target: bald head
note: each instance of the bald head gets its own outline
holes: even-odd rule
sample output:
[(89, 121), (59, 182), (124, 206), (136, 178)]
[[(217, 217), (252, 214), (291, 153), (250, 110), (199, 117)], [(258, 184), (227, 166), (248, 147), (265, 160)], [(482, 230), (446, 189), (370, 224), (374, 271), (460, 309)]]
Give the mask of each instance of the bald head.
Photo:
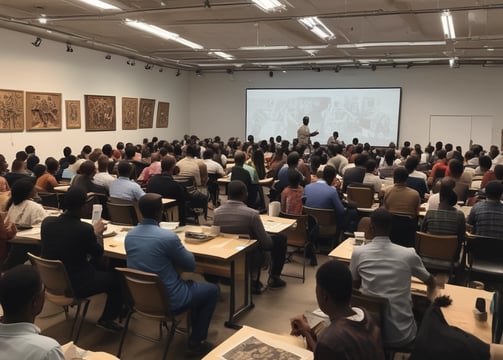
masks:
[(144, 218), (153, 219), (160, 222), (162, 218), (162, 196), (158, 194), (154, 193), (147, 193), (141, 197), (138, 203), (138, 206), (142, 215)]

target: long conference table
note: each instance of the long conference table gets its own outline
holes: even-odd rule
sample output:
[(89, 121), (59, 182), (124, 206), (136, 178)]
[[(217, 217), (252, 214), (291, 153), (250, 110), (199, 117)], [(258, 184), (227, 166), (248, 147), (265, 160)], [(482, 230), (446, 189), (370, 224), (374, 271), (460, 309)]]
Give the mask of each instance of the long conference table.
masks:
[[(253, 239), (243, 239), (235, 234), (220, 234), (209, 241), (198, 243), (185, 241), (185, 231), (200, 232), (211, 229), (199, 226), (193, 226), (175, 227), (173, 223), (166, 223), (167, 228), (172, 229), (179, 237), (186, 248), (195, 255), (196, 263), (196, 272), (212, 274), (230, 279), (229, 317), (225, 323), (225, 327), (240, 328), (235, 321), (243, 312), (254, 307), (251, 290), (251, 280), (249, 274), (247, 262), (247, 253), (257, 245), (257, 241)], [(107, 224), (107, 229), (104, 234), (103, 244), (104, 248), (104, 255), (108, 257), (125, 260), (126, 254), (124, 242), (127, 232), (134, 227), (111, 224)], [(296, 219), (286, 219), (261, 215), (265, 229), (272, 233), (280, 232), (296, 223)], [(40, 244), (40, 227), (35, 227), (27, 230), (19, 231), (14, 239), (9, 241), (14, 244)]]
[[(490, 344), (492, 341), (492, 315), (489, 310), (487, 321), (480, 321), (475, 319), (473, 312), (477, 298), (484, 298), (487, 304), (486, 308), (488, 309), (493, 297), (493, 292), (449, 284), (445, 284), (444, 289), (438, 289), (438, 295), (448, 295), (452, 300), (452, 304), (447, 307), (443, 307), (442, 311), (447, 322), (448, 323), (476, 336), (485, 342)], [(364, 245), (354, 245), (354, 238), (348, 238), (329, 253), (329, 256), (349, 265), (354, 246), (366, 246)], [(416, 278), (412, 278), (411, 283), (411, 294), (418, 296), (426, 296), (426, 285)]]

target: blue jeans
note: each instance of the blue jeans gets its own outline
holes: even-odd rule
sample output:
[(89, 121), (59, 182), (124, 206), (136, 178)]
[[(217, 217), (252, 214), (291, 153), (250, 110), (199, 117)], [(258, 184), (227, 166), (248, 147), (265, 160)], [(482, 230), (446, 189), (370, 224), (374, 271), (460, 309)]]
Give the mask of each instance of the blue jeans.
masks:
[(188, 309), (191, 311), (191, 325), (192, 329), (189, 341), (192, 344), (197, 344), (207, 339), (209, 325), (220, 294), (220, 290), (218, 286), (212, 283), (188, 281), (188, 285), (192, 295), (191, 301), (180, 309), (174, 310), (173, 313), (176, 314), (180, 313)]

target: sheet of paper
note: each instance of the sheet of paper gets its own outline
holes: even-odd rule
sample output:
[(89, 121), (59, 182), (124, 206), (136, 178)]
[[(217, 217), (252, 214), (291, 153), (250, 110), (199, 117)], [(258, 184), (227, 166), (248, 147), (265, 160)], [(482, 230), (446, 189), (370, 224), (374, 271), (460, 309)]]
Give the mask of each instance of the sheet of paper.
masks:
[(242, 360), (266, 359), (285, 360), (304, 360), (308, 359), (313, 355), (309, 351), (286, 343), (276, 342), (270, 340), (260, 339), (254, 336), (250, 336), (230, 349), (218, 357), (223, 360), (233, 360), (237, 359)]

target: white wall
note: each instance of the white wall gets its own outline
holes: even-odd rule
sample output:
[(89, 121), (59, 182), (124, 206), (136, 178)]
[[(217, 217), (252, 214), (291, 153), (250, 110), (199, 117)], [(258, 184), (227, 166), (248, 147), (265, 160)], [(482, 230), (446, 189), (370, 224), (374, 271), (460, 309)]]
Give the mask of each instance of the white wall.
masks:
[[(67, 53), (65, 44), (44, 40), (39, 48), (32, 46), (33, 36), (0, 29), (0, 89), (62, 93), (63, 103), (63, 131), (39, 131), (0, 133), (0, 153), (4, 154), (10, 164), (16, 152), (29, 144), (34, 145), (42, 161), (49, 156), (62, 157), (62, 148), (66, 145), (70, 145), (75, 153), (79, 153), (82, 147), (87, 144), (93, 147), (99, 147), (108, 142), (114, 146), (119, 141), (141, 143), (143, 138), (156, 136), (160, 139), (168, 139), (181, 138), (189, 130), (188, 98), (189, 100), (187, 74), (182, 72), (181, 77), (175, 77), (175, 70), (166, 69), (160, 74), (157, 67), (149, 71), (144, 69), (144, 63), (139, 62), (133, 67), (126, 65), (126, 58), (113, 55), (111, 60), (106, 60), (104, 53), (73, 46), (75, 52)], [(169, 128), (155, 129), (155, 117), (157, 113), (157, 101), (153, 129), (122, 130), (122, 97), (147, 98), (170, 102)], [(116, 95), (116, 131), (98, 132), (85, 132), (84, 94), (95, 95)], [(81, 129), (66, 129), (66, 119), (64, 111), (64, 100), (81, 100)]]
[[(500, 135), (503, 124), (503, 68), (484, 68), (476, 66), (451, 69), (446, 65), (433, 67), (413, 67), (409, 69), (378, 68), (375, 72), (368, 69), (344, 69), (337, 73), (327, 70), (319, 73), (311, 71), (287, 72), (274, 72), (274, 77), (270, 78), (268, 72), (236, 72), (232, 77), (226, 74), (204, 74), (199, 78), (191, 75), (190, 84), (190, 132), (205, 137), (220, 135), (225, 139), (231, 136), (245, 137), (245, 91), (247, 87), (262, 88), (357, 87), (402, 87), (401, 119), (399, 141), (407, 140), (424, 145), (428, 142), (430, 115), (488, 115), (494, 117), (493, 136), (486, 143), (500, 145)], [(340, 135), (346, 142), (352, 140)], [(442, 140), (442, 134), (438, 134), (437, 140)], [(452, 132), (459, 131), (453, 127)], [(319, 139), (323, 142), (327, 139)]]

